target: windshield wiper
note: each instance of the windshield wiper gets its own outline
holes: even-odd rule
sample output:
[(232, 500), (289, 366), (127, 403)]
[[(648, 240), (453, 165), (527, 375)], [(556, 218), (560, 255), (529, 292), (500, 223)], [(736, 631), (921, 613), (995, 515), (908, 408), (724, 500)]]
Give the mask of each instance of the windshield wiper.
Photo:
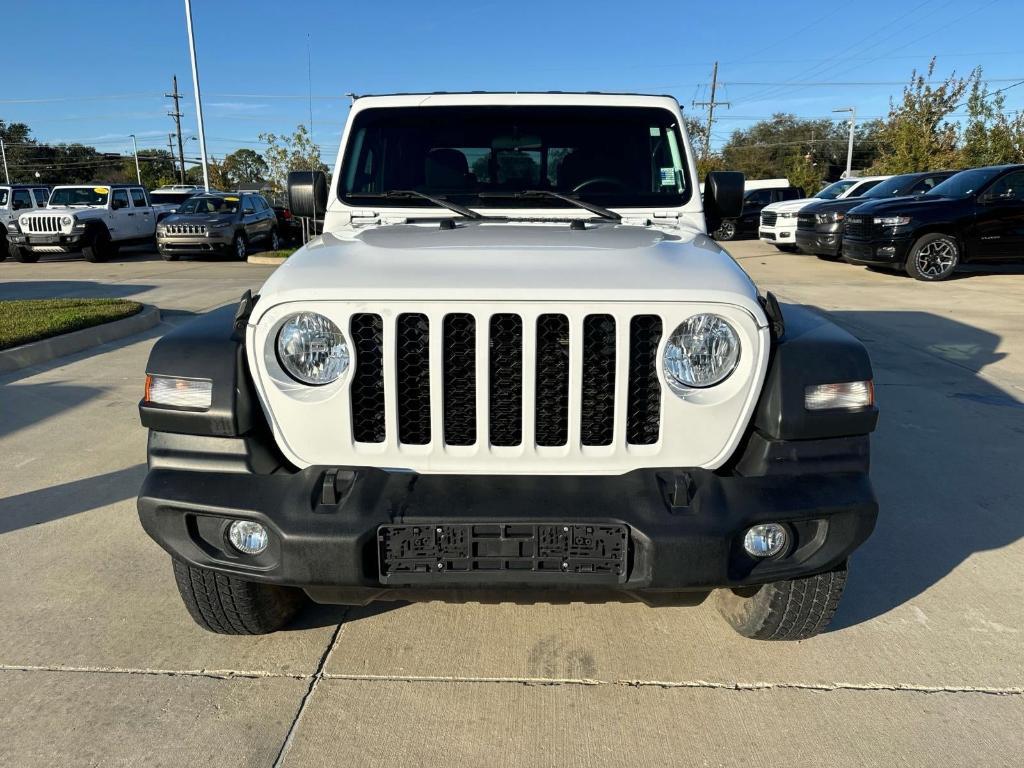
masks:
[(598, 205), (581, 200), (579, 198), (548, 190), (526, 190), (519, 192), (481, 192), (477, 195), (481, 198), (510, 198), (515, 199), (548, 198), (557, 199), (591, 212), (604, 219), (615, 221), (621, 221), (621, 215), (611, 210)]
[(482, 214), (445, 199), (414, 190), (390, 190), (379, 194), (372, 194), (360, 193), (359, 197), (382, 197), (392, 199), (402, 199), (417, 198), (426, 200), (436, 205), (452, 211), (470, 219), (477, 220), (485, 218)]

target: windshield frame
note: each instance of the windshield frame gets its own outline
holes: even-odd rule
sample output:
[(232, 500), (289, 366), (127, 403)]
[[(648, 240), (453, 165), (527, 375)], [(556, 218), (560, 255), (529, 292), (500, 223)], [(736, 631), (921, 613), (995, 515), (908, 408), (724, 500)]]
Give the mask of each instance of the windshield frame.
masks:
[[(418, 107), (369, 107), (354, 113), (345, 134), (345, 143), (334, 189), (338, 203), (351, 208), (398, 210), (411, 208), (437, 214), (445, 212), (428, 201), (411, 198), (388, 198), (385, 192), (351, 193), (347, 188), (351, 184), (350, 171), (361, 149), (360, 143), (365, 121), (400, 112), (423, 114), (428, 110), (438, 113), (449, 112), (453, 114), (468, 111), (517, 113), (598, 110), (635, 113), (638, 120), (643, 118), (642, 113), (649, 113), (669, 140), (664, 151), (670, 154), (677, 176), (677, 194), (665, 194), (665, 199), (655, 199), (662, 193), (629, 191), (622, 196), (648, 194), (648, 199), (631, 200), (628, 204), (604, 198), (614, 193), (570, 193), (584, 201), (603, 207), (649, 210), (683, 208), (694, 199), (695, 191), (695, 171), (691, 164), (691, 152), (683, 137), (678, 113), (664, 106), (645, 105), (559, 104), (530, 103), (518, 105), (496, 104), (459, 104)], [(539, 195), (486, 195), (492, 190), (478, 187), (465, 193), (426, 189), (421, 191), (471, 208), (523, 212), (573, 208), (571, 203), (560, 204)], [(548, 178), (542, 166), (539, 173), (546, 184)], [(524, 192), (537, 188), (535, 183), (518, 191)], [(439, 120), (454, 119), (442, 114)], [(526, 114), (522, 121), (536, 118)], [(509, 189), (492, 191), (513, 192), (518, 190)]]
[[(923, 195), (927, 197), (946, 197), (952, 199), (966, 199), (977, 196), (993, 182), (1010, 169), (1002, 167), (981, 167), (960, 171), (934, 187)], [(964, 180), (970, 177), (976, 177), (982, 180), (965, 192), (954, 194), (947, 194), (952, 190), (963, 184)], [(938, 191), (949, 185), (944, 192)], [(955, 185), (950, 183), (960, 179)]]
[[(47, 207), (70, 207), (79, 206), (97, 208), (106, 208), (110, 201), (112, 188), (107, 185), (84, 185), (70, 185), (56, 188), (52, 190)], [(58, 196), (64, 193), (71, 192), (75, 190), (88, 190), (97, 195), (103, 194), (103, 202), (62, 202)], [(103, 193), (97, 192), (101, 189), (105, 191)]]

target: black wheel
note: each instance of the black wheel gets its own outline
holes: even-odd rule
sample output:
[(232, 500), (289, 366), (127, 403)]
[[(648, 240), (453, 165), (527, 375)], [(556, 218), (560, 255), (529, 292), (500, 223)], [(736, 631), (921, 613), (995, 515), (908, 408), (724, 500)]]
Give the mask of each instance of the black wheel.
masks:
[(232, 243), (233, 252), (236, 258), (241, 261), (246, 261), (248, 252), (247, 243), (244, 235), (240, 234), (236, 234)]
[(13, 246), (12, 248), (13, 254), (18, 262), (23, 263), (35, 263), (39, 260), (40, 256), (38, 253), (33, 252), (28, 249), (23, 247)]
[(184, 604), (197, 624), (210, 632), (232, 635), (255, 635), (273, 632), (285, 626), (297, 613), (307, 600), (301, 589), (252, 582), (207, 569), (194, 567), (174, 559), (173, 566), (176, 583)]
[(720, 590), (717, 599), (719, 612), (739, 634), (752, 639), (765, 640), (799, 640), (811, 638), (823, 631), (833, 617), (845, 587), (848, 566), (844, 563), (833, 570), (812, 576), (771, 583), (748, 590)]
[(918, 280), (933, 282), (944, 280), (953, 274), (960, 261), (960, 246), (955, 237), (941, 233), (932, 233), (923, 236), (915, 242), (908, 255), (905, 268), (908, 275)]
[(109, 234), (104, 230), (95, 234), (90, 243), (82, 248), (82, 252), (85, 260), (94, 263), (106, 261), (111, 256), (111, 244)]
[(281, 242), (280, 237), (276, 228), (271, 230), (268, 240), (269, 246), (270, 251), (275, 251), (279, 250), (281, 246)]
[(10, 254), (10, 245), (5, 233), (0, 233), (0, 263), (6, 260)]
[(795, 253), (799, 251), (795, 245), (790, 245), (776, 244), (775, 247), (780, 251), (788, 253)]
[(734, 221), (724, 220), (712, 235), (715, 240), (722, 241), (727, 241), (732, 240), (736, 237), (737, 231), (736, 224)]

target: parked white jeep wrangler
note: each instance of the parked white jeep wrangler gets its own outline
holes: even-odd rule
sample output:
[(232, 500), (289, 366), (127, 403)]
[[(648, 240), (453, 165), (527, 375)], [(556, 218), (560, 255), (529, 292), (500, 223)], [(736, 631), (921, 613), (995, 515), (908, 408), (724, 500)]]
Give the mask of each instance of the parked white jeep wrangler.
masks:
[(45, 209), (50, 192), (46, 186), (15, 185), (0, 185), (0, 261), (5, 261), (9, 254), (8, 235), (8, 225), (14, 223), (21, 211)]
[(709, 173), (702, 204), (680, 108), (670, 97), (585, 94), (475, 94), (360, 97), (352, 107), (332, 181), (311, 171), (290, 174), (290, 206), (295, 214), (324, 220), (324, 232), (287, 260), (253, 296), (179, 327), (155, 344), (148, 363), (141, 419), (149, 430), (149, 471), (137, 501), (142, 525), (171, 554), (178, 588), (194, 620), (214, 633), (264, 633), (285, 625), (306, 599), (355, 605), (385, 599), (539, 601), (638, 599), (653, 605), (693, 604), (717, 589), (722, 613), (739, 632), (758, 639), (800, 639), (825, 627), (843, 591), (848, 557), (871, 533), (878, 510), (868, 477), (868, 437), (876, 422), (870, 361), (861, 343), (817, 315), (761, 294), (735, 261), (706, 234), (723, 218), (740, 214), (743, 175)]
[(41, 254), (81, 251), (86, 260), (93, 262), (103, 261), (113, 256), (121, 246), (154, 243), (156, 223), (160, 213), (151, 206), (145, 189), (139, 185), (107, 184), (95, 185), (58, 186), (54, 188), (45, 211), (22, 212), (14, 226), (7, 226), (12, 254), (21, 262), (36, 262)]

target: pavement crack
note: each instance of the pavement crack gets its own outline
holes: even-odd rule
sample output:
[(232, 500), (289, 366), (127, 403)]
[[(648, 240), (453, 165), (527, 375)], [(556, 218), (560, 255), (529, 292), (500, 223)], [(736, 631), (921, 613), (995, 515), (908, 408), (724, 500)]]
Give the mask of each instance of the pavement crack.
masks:
[(200, 677), (214, 679), (250, 679), (269, 678), (308, 679), (311, 675), (303, 673), (292, 673), (257, 670), (175, 669), (99, 666), (40, 665), (0, 664), (0, 672), (39, 672), (136, 675), (179, 677)]
[(318, 666), (311, 678), (306, 692), (301, 699), (299, 706), (278, 754), (271, 768), (282, 768), (292, 745), (294, 738), (308, 705), (320, 682), (326, 675), (325, 669), (328, 662), (339, 641), (341, 633), (348, 615), (347, 610), (333, 633), (331, 640), (322, 656)]

